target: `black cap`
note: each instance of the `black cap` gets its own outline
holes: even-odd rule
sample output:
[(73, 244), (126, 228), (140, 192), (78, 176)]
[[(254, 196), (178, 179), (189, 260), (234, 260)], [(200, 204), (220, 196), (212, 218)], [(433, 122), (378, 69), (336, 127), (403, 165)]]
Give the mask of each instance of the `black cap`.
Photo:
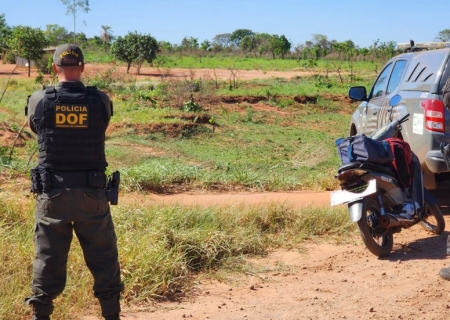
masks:
[(83, 54), (81, 50), (77, 45), (73, 44), (63, 44), (56, 49), (53, 58), (53, 63), (60, 66), (76, 66), (84, 64), (84, 59)]

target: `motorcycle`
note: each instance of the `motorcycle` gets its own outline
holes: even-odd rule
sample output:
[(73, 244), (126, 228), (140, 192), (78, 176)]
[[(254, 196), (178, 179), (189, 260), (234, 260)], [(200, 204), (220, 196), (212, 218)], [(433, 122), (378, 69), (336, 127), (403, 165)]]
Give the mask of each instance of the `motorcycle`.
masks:
[[(384, 257), (389, 255), (393, 247), (393, 234), (417, 224), (421, 225), (424, 229), (434, 234), (441, 234), (445, 228), (445, 221), (442, 213), (431, 193), (423, 187), (423, 179), (419, 161), (416, 155), (411, 151), (411, 155), (414, 162), (412, 189), (406, 190), (399, 180), (393, 169), (392, 165), (383, 165), (364, 161), (347, 163), (339, 168), (335, 177), (340, 183), (341, 189), (331, 193), (331, 205), (347, 204), (351, 221), (356, 222), (363, 241), (369, 251), (379, 257)], [(408, 120), (409, 114), (400, 119), (393, 120), (378, 129), (369, 136), (373, 140), (382, 141), (388, 138), (398, 138), (402, 128), (401, 124)], [(401, 96), (396, 95), (389, 100), (392, 108), (401, 102)]]

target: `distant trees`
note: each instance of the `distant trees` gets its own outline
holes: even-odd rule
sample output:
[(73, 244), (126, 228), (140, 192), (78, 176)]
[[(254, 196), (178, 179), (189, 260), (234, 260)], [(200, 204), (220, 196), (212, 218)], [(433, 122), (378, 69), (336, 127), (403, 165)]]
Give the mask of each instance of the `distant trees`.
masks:
[(66, 28), (63, 27), (56, 24), (48, 24), (47, 26), (46, 24), (46, 29), (44, 32), (45, 37), (47, 38), (48, 44), (48, 45), (53, 46), (57, 46), (61, 44), (66, 43), (70, 40), (70, 35)]
[(437, 40), (440, 41), (445, 42), (449, 42), (450, 40), (450, 29), (444, 29), (438, 33)]
[(215, 36), (212, 40), (212, 50), (215, 51), (220, 51), (220, 50), (230, 46), (231, 42), (230, 37), (231, 37), (231, 33), (225, 33), (223, 34), (219, 34)]
[(158, 43), (152, 36), (148, 35), (143, 35), (136, 32), (132, 33), (130, 32), (124, 37), (119, 36), (114, 42), (111, 48), (111, 52), (115, 58), (119, 60), (127, 63), (127, 72), (128, 74), (132, 63), (135, 62), (138, 64), (138, 74), (140, 73), (140, 69), (144, 61), (151, 63), (157, 56), (157, 52), (159, 51), (159, 47)]
[(258, 53), (260, 57), (262, 55), (265, 53), (269, 52), (270, 46), (270, 41), (272, 36), (266, 33), (258, 33), (260, 34), (248, 35), (250, 36), (245, 36), (241, 41), (240, 49), (245, 52), (252, 52), (256, 57)]
[[(150, 35), (129, 32), (127, 35), (115, 38), (112, 34), (112, 26), (102, 25), (100, 35), (88, 38), (84, 33), (75, 34), (76, 14), (78, 10), (90, 11), (88, 0), (61, 0), (67, 7), (67, 14), (74, 14), (74, 31), (68, 31), (63, 27), (56, 24), (47, 24), (43, 39), (40, 33), (33, 37), (31, 27), (11, 27), (6, 24), (5, 14), (0, 14), (0, 56), (5, 62), (14, 63), (16, 54), (30, 61), (38, 59), (42, 53), (40, 49), (47, 45), (56, 46), (70, 41), (77, 42), (84, 49), (108, 52), (109, 48), (115, 59), (126, 62), (128, 74), (132, 63), (137, 63), (138, 74), (144, 62), (152, 63), (156, 58), (159, 51), (165, 54), (178, 53), (186, 53), (195, 57), (200, 61), (204, 57), (217, 54), (255, 56), (253, 57), (287, 58), (296, 59), (300, 65), (305, 67), (317, 65), (317, 59), (326, 59), (332, 61), (333, 65), (340, 67), (337, 61), (346, 62), (346, 66), (355, 61), (360, 60), (376, 62), (385, 61), (397, 53), (396, 43), (392, 41), (384, 42), (377, 39), (368, 48), (360, 48), (351, 40), (340, 42), (329, 39), (326, 35), (318, 34), (312, 34), (312, 38), (294, 46), (285, 35), (281, 35), (255, 32), (249, 29), (237, 29), (230, 33), (220, 33), (210, 40), (199, 41), (196, 37), (184, 37), (179, 44), (173, 44), (167, 41), (157, 41)], [(436, 41), (450, 41), (450, 29), (443, 29), (436, 38)], [(25, 41), (28, 35), (31, 41)], [(165, 60), (161, 59), (162, 66)], [(39, 53), (33, 51), (34, 47)]]
[(101, 27), (102, 29), (100, 37), (102, 41), (105, 53), (106, 52), (107, 52), (108, 47), (110, 44), (113, 38), (112, 33), (112, 29), (111, 27), (106, 25), (102, 25)]
[(184, 51), (187, 52), (191, 52), (196, 51), (199, 47), (198, 38), (190, 37), (184, 37), (181, 42), (180, 48)]
[(242, 39), (248, 36), (252, 36), (256, 34), (251, 30), (247, 29), (238, 29), (231, 33), (229, 40), (232, 43), (237, 47), (239, 48), (241, 44)]
[(74, 39), (74, 43), (76, 43), (76, 13), (79, 9), (87, 13), (90, 11), (89, 4), (89, 0), (61, 0), (63, 4), (67, 7), (67, 11), (66, 14), (69, 15), (69, 14), (73, 14), (74, 28), (73, 35)]
[(271, 53), (273, 58), (279, 55), (282, 59), (290, 50), (292, 45), (287, 39), (284, 35), (280, 36), (276, 35), (270, 35), (266, 33), (259, 34), (254, 34), (248, 35), (242, 38), (240, 42), (240, 49), (245, 52), (252, 52), (256, 56), (257, 54), (262, 55), (265, 53)]
[(7, 25), (5, 17), (5, 14), (0, 14), (0, 57), (3, 57), (3, 55), (6, 51), (7, 47), (7, 42), (10, 37), (12, 33), (12, 28)]
[(38, 28), (33, 28), (26, 26), (18, 26), (13, 28), (12, 35), (8, 42), (8, 46), (12, 49), (15, 54), (24, 58), (28, 61), (28, 77), (30, 77), (31, 61), (40, 59), (44, 53), (43, 49), (44, 49), (48, 42), (43, 31)]
[(208, 40), (204, 40), (200, 45), (200, 46), (203, 51), (209, 51), (211, 48), (211, 42)]
[(284, 35), (279, 36), (277, 35), (272, 35), (270, 39), (270, 43), (269, 47), (271, 52), (274, 59), (277, 55), (284, 59), (285, 55), (289, 52), (291, 48), (291, 44)]

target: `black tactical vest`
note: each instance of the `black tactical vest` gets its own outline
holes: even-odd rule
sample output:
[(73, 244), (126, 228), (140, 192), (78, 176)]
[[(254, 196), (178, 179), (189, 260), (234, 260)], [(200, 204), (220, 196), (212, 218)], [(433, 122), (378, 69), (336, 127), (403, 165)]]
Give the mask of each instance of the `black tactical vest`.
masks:
[(54, 87), (47, 87), (45, 91), (45, 96), (36, 107), (33, 122), (38, 136), (39, 154), (39, 165), (44, 168), (56, 170), (101, 170), (107, 167), (105, 152), (105, 133), (107, 125), (107, 114), (105, 106), (96, 89), (91, 87), (58, 87), (57, 91)]

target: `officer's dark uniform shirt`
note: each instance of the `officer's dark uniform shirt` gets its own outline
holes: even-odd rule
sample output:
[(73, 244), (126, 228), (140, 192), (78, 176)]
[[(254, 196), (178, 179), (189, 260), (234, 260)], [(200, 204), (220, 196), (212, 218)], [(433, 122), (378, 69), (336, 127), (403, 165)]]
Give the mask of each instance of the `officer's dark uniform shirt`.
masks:
[(85, 87), (81, 81), (74, 81), (70, 82), (60, 82), (55, 86), (37, 92), (30, 96), (28, 104), (28, 120), (31, 130), (38, 134), (39, 150), (39, 165), (44, 168), (56, 170), (100, 170), (105, 169), (107, 165), (104, 148), (105, 132), (112, 114), (112, 104), (106, 94), (91, 87)]
[[(37, 104), (45, 97), (45, 90), (41, 90), (34, 93), (30, 96), (28, 103), (28, 122), (30, 127), (32, 131), (36, 133), (36, 128), (34, 127), (33, 120)], [(103, 102), (106, 108), (108, 124), (111, 116), (111, 103), (109, 98), (104, 92), (98, 91)], [(55, 88), (57, 89), (63, 87), (85, 87), (81, 81), (75, 81), (71, 82), (60, 82), (56, 84)]]

